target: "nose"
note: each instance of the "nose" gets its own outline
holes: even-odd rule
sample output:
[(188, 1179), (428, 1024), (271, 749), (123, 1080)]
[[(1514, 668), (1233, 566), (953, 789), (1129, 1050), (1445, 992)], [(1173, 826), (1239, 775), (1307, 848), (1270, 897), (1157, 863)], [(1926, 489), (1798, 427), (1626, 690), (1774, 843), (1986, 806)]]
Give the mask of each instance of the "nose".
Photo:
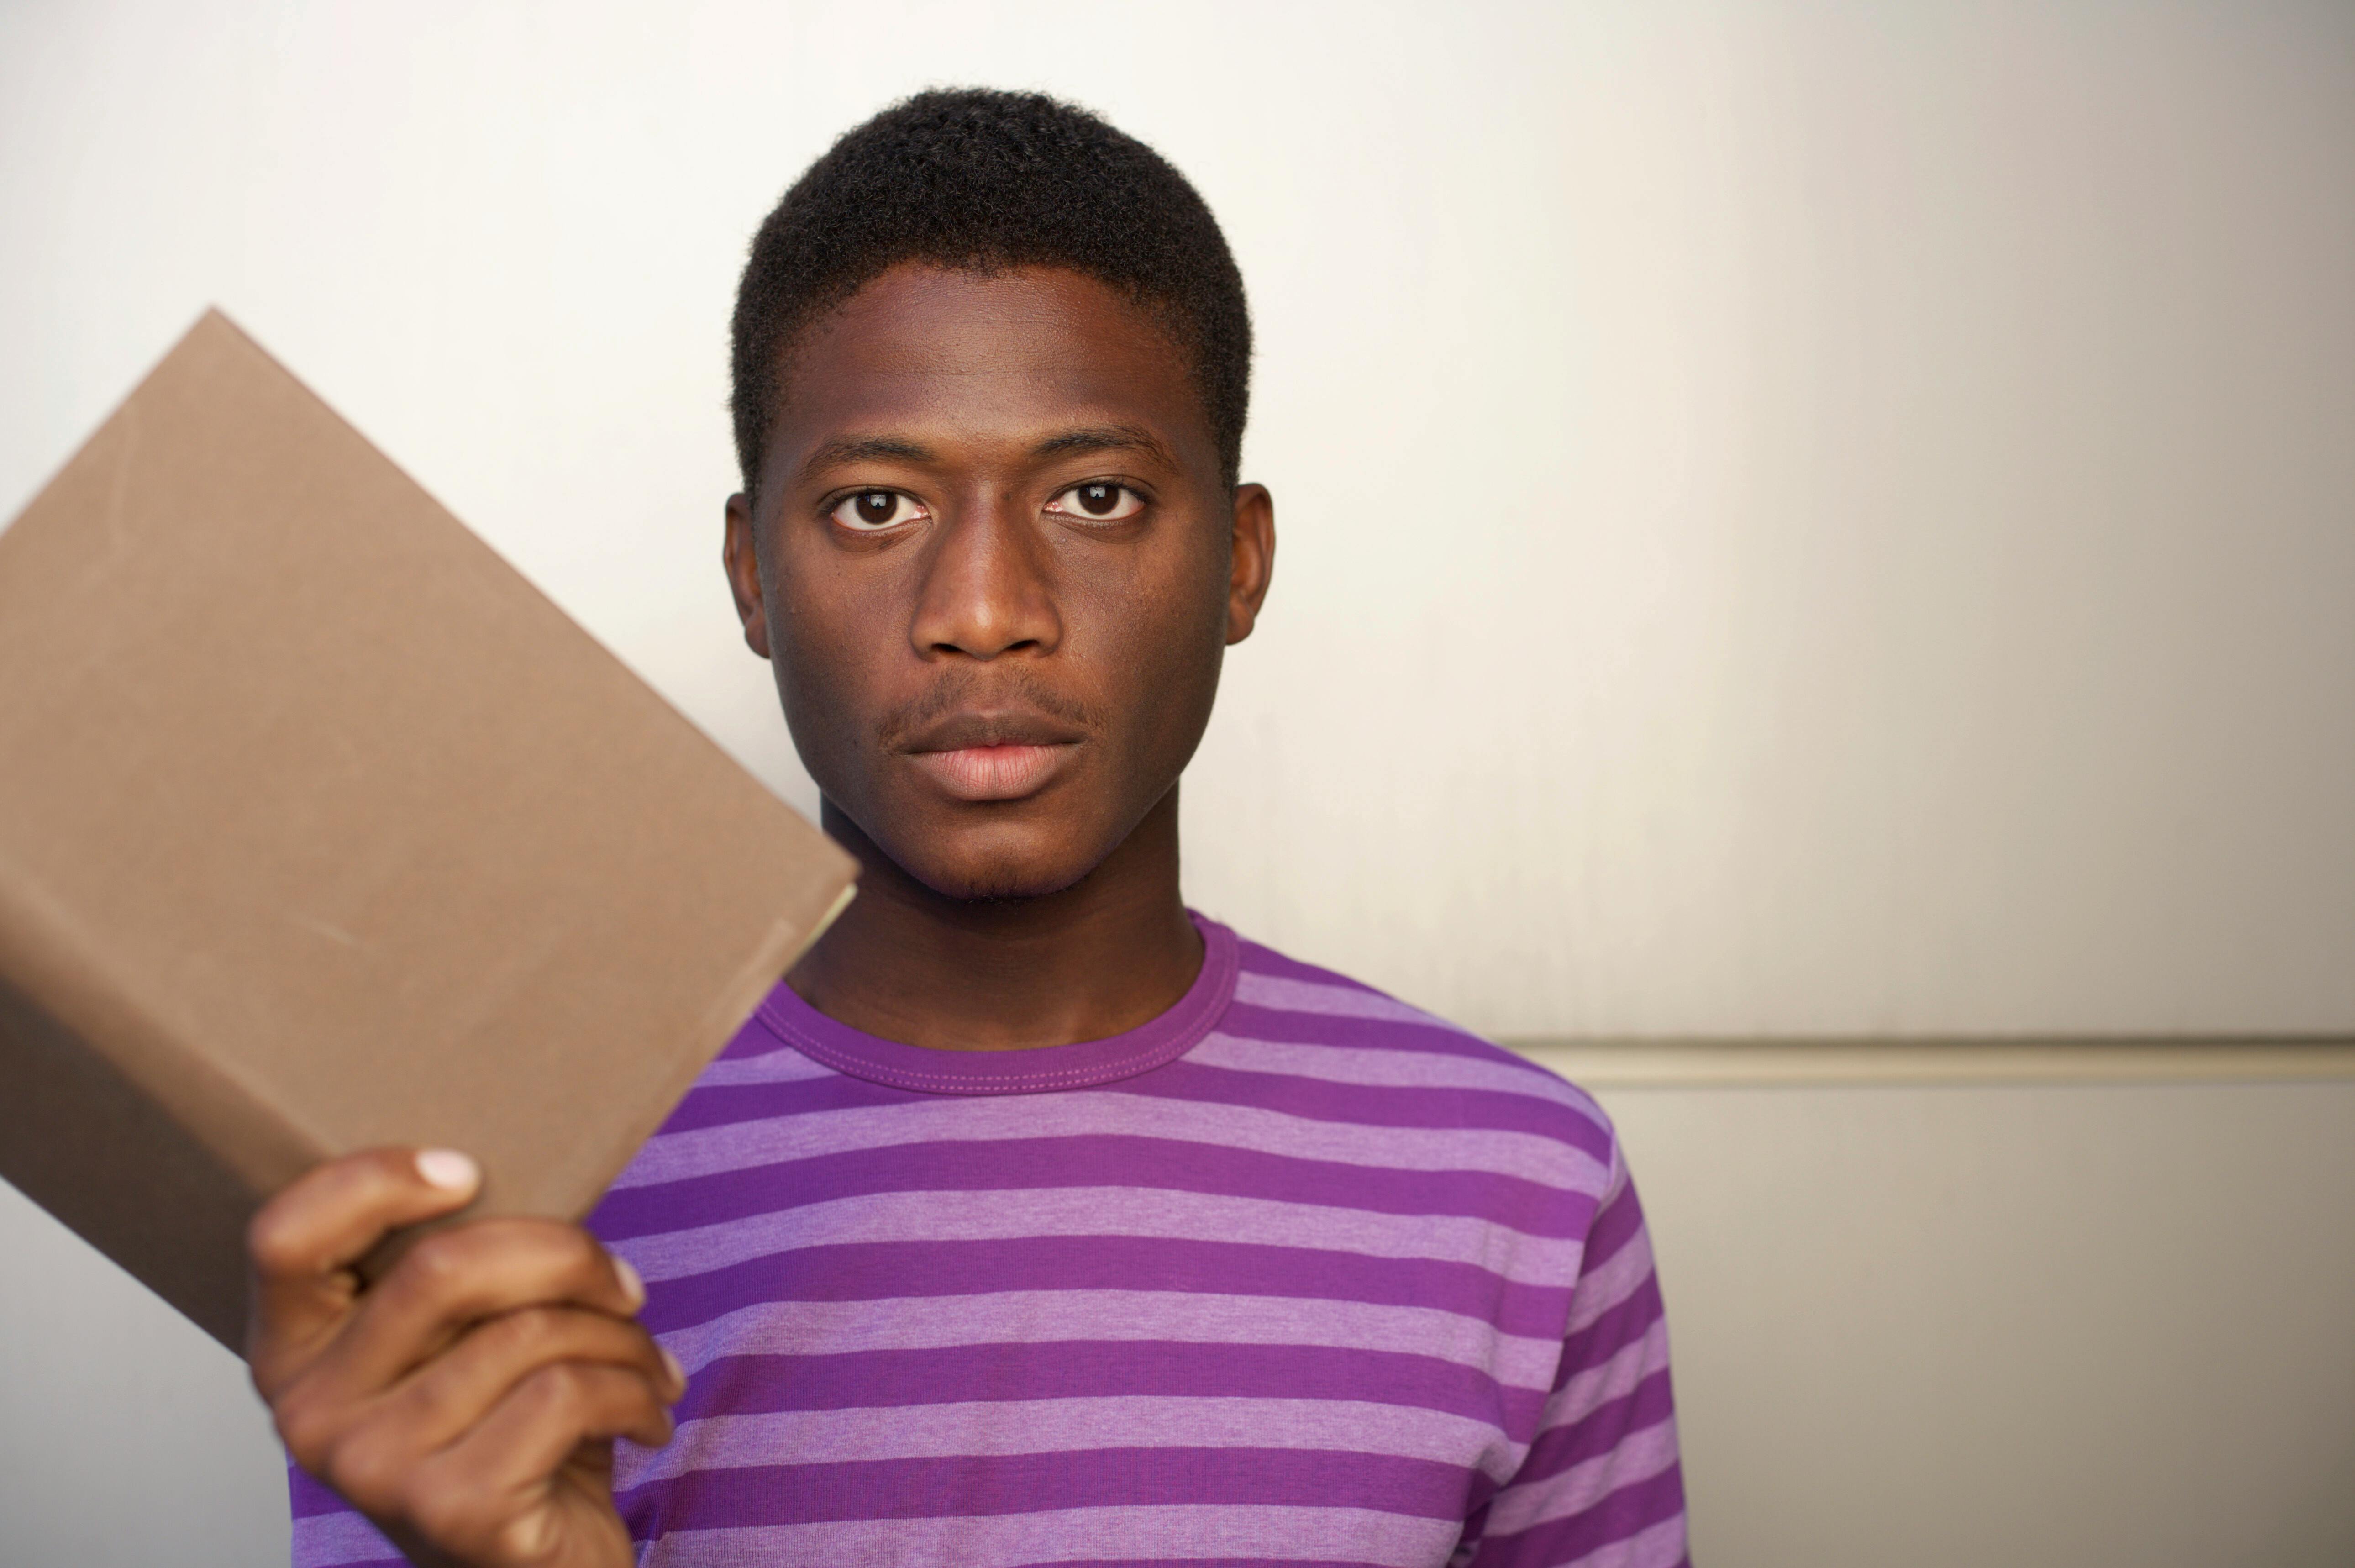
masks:
[(986, 661), (1011, 654), (1046, 654), (1057, 647), (1062, 630), (1052, 581), (1049, 546), (1031, 519), (995, 498), (985, 496), (960, 507), (935, 530), (917, 598), (910, 635), (917, 655), (929, 660), (962, 656)]

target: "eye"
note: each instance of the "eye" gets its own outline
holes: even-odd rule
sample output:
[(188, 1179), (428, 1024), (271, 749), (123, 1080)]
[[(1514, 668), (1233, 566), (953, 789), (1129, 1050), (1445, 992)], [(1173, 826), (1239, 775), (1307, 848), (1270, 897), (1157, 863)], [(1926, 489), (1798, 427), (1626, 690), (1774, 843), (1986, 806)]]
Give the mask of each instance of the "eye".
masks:
[(916, 520), (927, 515), (914, 499), (896, 491), (878, 489), (854, 493), (838, 502), (828, 515), (834, 522), (855, 531), (878, 531)]
[(1048, 509), (1095, 522), (1123, 520), (1136, 514), (1144, 505), (1143, 498), (1128, 487), (1107, 481), (1092, 481), (1067, 488), (1050, 501)]

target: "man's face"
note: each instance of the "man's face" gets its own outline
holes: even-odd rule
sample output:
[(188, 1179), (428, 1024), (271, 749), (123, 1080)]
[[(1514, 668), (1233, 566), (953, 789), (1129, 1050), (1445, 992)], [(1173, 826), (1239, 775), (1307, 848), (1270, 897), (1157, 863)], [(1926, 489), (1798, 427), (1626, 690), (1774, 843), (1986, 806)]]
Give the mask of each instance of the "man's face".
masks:
[(884, 273), (794, 344), (755, 496), (730, 499), (726, 557), (748, 644), (772, 660), (796, 750), (823, 793), (900, 866), (934, 891), (955, 897), (1022, 897), (1060, 891), (1092, 871), (1173, 787), (1208, 722), (1225, 645), (1247, 635), (1266, 585), (1273, 539), (1266, 492), (1224, 485), (1215, 440), (1188, 362), (1149, 317), (1108, 286), (1076, 273), (1039, 268), (980, 274), (910, 265)]

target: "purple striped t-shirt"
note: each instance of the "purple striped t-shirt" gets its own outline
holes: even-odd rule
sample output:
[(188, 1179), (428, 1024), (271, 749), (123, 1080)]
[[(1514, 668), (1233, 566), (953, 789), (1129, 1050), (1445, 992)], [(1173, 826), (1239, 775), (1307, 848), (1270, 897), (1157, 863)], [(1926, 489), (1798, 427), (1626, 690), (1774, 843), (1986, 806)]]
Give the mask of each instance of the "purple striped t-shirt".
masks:
[[(691, 1374), (674, 1440), (659, 1451), (620, 1445), (615, 1490), (645, 1564), (1228, 1564), (1670, 1568), (1688, 1561), (1663, 1312), (1644, 1223), (1612, 1125), (1589, 1097), (1548, 1072), (1379, 992), (1290, 960), (1198, 916), (1207, 948), (1200, 976), (1170, 1011), (1125, 1035), (1059, 1048), (966, 1054), (882, 1041), (824, 1017), (780, 985), (616, 1182), (589, 1224), (648, 1281), (644, 1320)], [(293, 1484), (296, 1568), (400, 1562), (382, 1537), (299, 1470)]]

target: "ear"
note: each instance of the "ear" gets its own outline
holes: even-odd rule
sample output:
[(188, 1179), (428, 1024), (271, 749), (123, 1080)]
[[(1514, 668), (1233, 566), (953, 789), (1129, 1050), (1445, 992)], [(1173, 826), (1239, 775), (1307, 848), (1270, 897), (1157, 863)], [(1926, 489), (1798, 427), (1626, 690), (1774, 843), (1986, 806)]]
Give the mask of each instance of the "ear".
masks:
[(756, 548), (751, 502), (745, 494), (732, 495), (726, 504), (723, 562), (747, 645), (764, 660), (771, 656), (764, 598)]
[(1272, 496), (1263, 485), (1246, 484), (1237, 487), (1234, 497), (1226, 640), (1230, 646), (1250, 636), (1271, 581), (1275, 542)]

